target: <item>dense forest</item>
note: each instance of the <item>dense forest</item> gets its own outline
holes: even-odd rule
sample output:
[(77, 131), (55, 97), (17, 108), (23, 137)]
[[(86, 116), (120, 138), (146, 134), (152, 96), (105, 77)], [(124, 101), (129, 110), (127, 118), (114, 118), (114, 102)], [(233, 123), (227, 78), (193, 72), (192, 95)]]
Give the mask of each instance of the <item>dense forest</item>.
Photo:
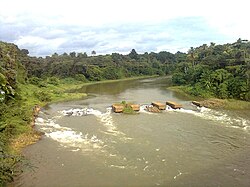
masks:
[(205, 44), (201, 46), (196, 48), (192, 48), (189, 50), (185, 61), (180, 63), (177, 63), (175, 67), (175, 71), (172, 78), (173, 82), (178, 85), (186, 85), (185, 90), (191, 94), (196, 96), (209, 97), (216, 97), (224, 99), (227, 98), (233, 98), (243, 100), (250, 101), (250, 43), (245, 40), (238, 39), (235, 43), (232, 44), (216, 45), (212, 42), (209, 47)]
[(109, 55), (95, 55), (89, 56), (85, 53), (80, 53), (70, 52), (69, 54), (65, 53), (61, 55), (59, 55), (56, 53), (51, 56), (47, 56), (46, 58), (41, 58), (31, 57), (27, 56), (28, 52), (27, 50), (22, 50), (23, 54), (22, 63), (25, 67), (27, 71), (29, 77), (37, 77), (43, 79), (49, 77), (54, 76), (58, 78), (68, 78), (68, 77), (90, 81), (96, 81), (112, 79), (118, 79), (126, 77), (138, 76), (143, 75), (156, 75), (154, 74), (163, 75), (168, 74), (171, 69), (173, 64), (175, 61), (175, 55), (168, 52), (138, 54), (134, 49), (127, 55), (123, 55), (116, 53)]
[(29, 52), (25, 49), (20, 50), (12, 44), (1, 43), (0, 54), (2, 59), (0, 72), (1, 92), (7, 94), (0, 94), (0, 100), (13, 96), (18, 82), (23, 83), (31, 83), (46, 87), (46, 80), (56, 83), (60, 79), (75, 79), (83, 82), (116, 79), (145, 75), (173, 75), (173, 83), (177, 85), (185, 85), (185, 91), (195, 96), (227, 98), (232, 98), (250, 101), (250, 95), (249, 91), (250, 83), (250, 56), (250, 42), (239, 39), (233, 44), (216, 45), (214, 42), (209, 45), (205, 44), (195, 48), (191, 47), (187, 53), (178, 52), (174, 54), (164, 51), (157, 53), (152, 52), (150, 53), (138, 54), (133, 48), (128, 55), (124, 55), (116, 53), (105, 55), (96, 55), (95, 50), (90, 57), (85, 52), (81, 53), (72, 52), (59, 55), (55, 52), (53, 55), (42, 58), (32, 57), (28, 56)]
[(42, 88), (46, 88), (50, 89), (49, 85), (57, 85), (62, 81), (75, 83), (74, 81), (83, 82), (106, 80), (147, 75), (172, 75), (172, 80), (175, 85), (184, 85), (183, 89), (187, 92), (194, 95), (204, 97), (208, 97), (231, 98), (250, 101), (250, 42), (244, 40), (238, 39), (235, 43), (220, 45), (213, 43), (209, 45), (205, 44), (195, 48), (191, 47), (187, 53), (178, 52), (174, 54), (164, 51), (157, 53), (152, 52), (150, 53), (138, 54), (134, 48), (130, 53), (126, 55), (115, 53), (104, 55), (97, 55), (94, 50), (89, 57), (85, 52), (81, 53), (74, 52), (59, 54), (55, 53), (44, 58), (40, 57), (30, 57), (28, 49), (19, 49), (16, 45), (3, 42), (0, 42), (0, 185), (7, 181), (11, 181), (16, 171), (16, 165), (21, 159), (11, 152), (8, 146), (12, 138), (27, 131), (28, 127), (32, 120), (32, 111), (27, 104), (29, 98), (22, 96), (23, 85), (31, 85), (35, 86), (35, 90), (30, 90), (32, 94), (42, 101), (49, 101), (48, 93), (36, 91)]

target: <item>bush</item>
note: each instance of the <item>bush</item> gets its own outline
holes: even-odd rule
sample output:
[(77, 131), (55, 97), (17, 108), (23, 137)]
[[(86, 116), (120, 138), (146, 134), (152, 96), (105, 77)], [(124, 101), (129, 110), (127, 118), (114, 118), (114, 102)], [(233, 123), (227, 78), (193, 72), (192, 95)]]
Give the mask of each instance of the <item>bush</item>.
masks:
[(122, 101), (121, 104), (124, 106), (123, 113), (128, 114), (135, 114), (135, 112), (132, 108), (126, 101)]
[(186, 89), (184, 91), (194, 96), (199, 96), (205, 98), (207, 98), (211, 96), (213, 94), (210, 91), (206, 90), (202, 84), (200, 83), (196, 83), (196, 84), (192, 86), (188, 86), (184, 88)]
[(88, 81), (84, 75), (82, 74), (76, 74), (74, 78), (75, 78), (75, 80), (83, 82), (87, 82)]
[(36, 91), (38, 92), (34, 92), (35, 97), (36, 97), (40, 100), (38, 101), (47, 102), (51, 101), (51, 96), (49, 95), (50, 94), (44, 91)]
[(55, 86), (59, 85), (60, 80), (56, 77), (50, 77), (49, 79), (48, 77), (47, 83), (50, 84), (55, 85)]
[(40, 78), (36, 77), (32, 77), (29, 79), (29, 83), (34, 85), (38, 85), (40, 81), (41, 82), (44, 81)]
[(249, 91), (245, 94), (245, 98), (244, 98), (246, 101), (250, 101), (250, 91)]
[(135, 112), (132, 108), (131, 106), (127, 105), (126, 104), (123, 110), (123, 113), (126, 114), (134, 114)]
[(37, 86), (41, 88), (42, 87), (46, 87), (47, 85), (43, 80), (43, 79), (37, 77), (33, 77), (29, 79), (29, 83)]
[(0, 146), (0, 186), (5, 186), (7, 182), (11, 182), (15, 179), (13, 178), (18, 175), (21, 171), (22, 170), (18, 169), (17, 165), (22, 162), (23, 158), (19, 156), (13, 155), (11, 155), (7, 154)]
[(75, 79), (71, 77), (67, 77), (69, 78), (65, 78), (61, 80), (63, 82), (61, 83), (70, 84), (75, 82)]
[(185, 75), (186, 74), (180, 73), (174, 73), (172, 77), (172, 82), (177, 85), (182, 85), (186, 84)]

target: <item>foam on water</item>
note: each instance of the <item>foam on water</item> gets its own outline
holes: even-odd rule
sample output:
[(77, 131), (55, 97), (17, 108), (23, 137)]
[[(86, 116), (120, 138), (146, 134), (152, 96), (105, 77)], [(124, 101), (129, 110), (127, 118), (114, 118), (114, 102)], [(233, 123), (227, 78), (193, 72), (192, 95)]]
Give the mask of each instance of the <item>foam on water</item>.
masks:
[(103, 113), (100, 111), (92, 108), (74, 109), (64, 110), (58, 113), (64, 114), (62, 115), (67, 116), (77, 116), (92, 115), (96, 116), (99, 122), (105, 126), (107, 130), (103, 133), (116, 136), (123, 136), (123, 138), (128, 139), (128, 140), (132, 138), (125, 137), (125, 135), (122, 131), (121, 133), (114, 124), (113, 119), (111, 114), (112, 112), (112, 107), (108, 107), (105, 113)]
[[(248, 132), (250, 132), (250, 120), (245, 119), (240, 117), (234, 118), (236, 117), (231, 117), (225, 112), (215, 110), (206, 108), (204, 107), (197, 107), (197, 110), (186, 109), (180, 108), (182, 109), (174, 109), (169, 106), (166, 106), (166, 112), (173, 112), (184, 113), (194, 115), (199, 117), (205, 119), (218, 122), (227, 126), (228, 127), (237, 128), (242, 129)], [(146, 110), (147, 106), (148, 107), (152, 105), (142, 105), (140, 108), (140, 113), (153, 114), (155, 114), (147, 111)]]
[(153, 115), (156, 114), (148, 111), (147, 112), (147, 107), (152, 107), (152, 105), (148, 105), (144, 104), (146, 105), (141, 105), (140, 108), (139, 112), (142, 113), (144, 113)]
[(44, 132), (46, 137), (48, 137), (60, 143), (63, 147), (66, 147), (75, 148), (71, 151), (76, 150), (86, 150), (99, 149), (105, 146), (103, 141), (102, 141), (96, 137), (98, 136), (86, 134), (85, 135), (81, 132), (74, 131), (74, 130), (68, 127), (63, 127), (58, 124), (52, 119), (44, 119), (40, 117), (36, 119), (36, 124), (39, 128), (40, 130)]
[(191, 114), (208, 120), (220, 122), (220, 123), (225, 125), (228, 127), (237, 128), (245, 130), (248, 132), (249, 132), (250, 128), (250, 121), (246, 119), (239, 117), (236, 118), (234, 117), (229, 116), (226, 112), (210, 109), (203, 107), (197, 107), (197, 110), (183, 109), (184, 108), (178, 109), (172, 109), (171, 107), (167, 107), (166, 111), (184, 113)]
[[(202, 107), (197, 107), (197, 110), (186, 109), (180, 108), (182, 109), (172, 109), (171, 107), (167, 106), (165, 111), (170, 112), (176, 112), (190, 114), (200, 117), (204, 119), (215, 121), (225, 125), (228, 127), (237, 128), (242, 129), (248, 132), (250, 132), (250, 120), (245, 119), (238, 117), (233, 117), (229, 116), (226, 112), (219, 111)], [(101, 111), (90, 108), (78, 109), (71, 109), (62, 111), (61, 113), (65, 116), (71, 115), (72, 116), (94, 115), (95, 115), (100, 122), (107, 128), (107, 131), (103, 133), (105, 133), (110, 134), (115, 136), (122, 135), (124, 136), (125, 134), (117, 130), (117, 127), (114, 125), (111, 113), (113, 108), (109, 107), (105, 113), (102, 113)], [(139, 113), (143, 113), (152, 115), (156, 115), (157, 114), (153, 113), (146, 111), (146, 107), (147, 107), (152, 105), (142, 105), (141, 104)]]
[(96, 115), (94, 114), (98, 115), (103, 114), (100, 111), (92, 109), (93, 108), (86, 108), (80, 109), (82, 108), (75, 108), (77, 109), (72, 109), (60, 111), (59, 113), (63, 114), (65, 116), (82, 116), (91, 114)]
[(116, 136), (121, 140), (125, 142), (132, 139), (132, 138), (126, 136), (124, 133), (120, 132), (114, 124), (113, 119), (111, 114), (113, 109), (110, 107), (103, 113), (98, 110), (91, 108), (78, 108), (60, 111), (56, 117), (51, 119), (46, 119), (46, 115), (44, 118), (40, 117), (36, 118), (36, 125), (40, 130), (44, 132), (46, 137), (50, 138), (60, 143), (61, 146), (71, 148), (73, 152), (81, 150), (84, 151), (92, 151), (98, 149), (105, 152), (105, 150), (103, 150), (107, 145), (95, 135), (83, 134), (83, 132), (79, 132), (68, 127), (64, 127), (59, 125), (56, 121), (60, 118), (64, 116), (72, 116), (76, 117), (88, 115), (94, 115), (97, 119), (106, 129), (105, 133), (109, 135)]
[(96, 116), (99, 121), (107, 128), (107, 132), (112, 134), (116, 136), (121, 135), (125, 135), (125, 134), (117, 130), (117, 128), (114, 124), (113, 119), (111, 115), (112, 109), (110, 106), (109, 109), (108, 107), (106, 113), (101, 113), (101, 112), (97, 110), (93, 110), (92, 113), (92, 114)]
[[(115, 125), (111, 114), (113, 109), (110, 106), (104, 113), (98, 110), (90, 108), (79, 108), (60, 111), (58, 112), (61, 116), (60, 115), (55, 118), (50, 119), (46, 119), (39, 117), (36, 120), (36, 124), (40, 130), (44, 132), (46, 136), (58, 142), (65, 147), (71, 147), (75, 150), (81, 149), (84, 150), (90, 150), (103, 148), (105, 147), (104, 142), (98, 139), (96, 135), (83, 134), (82, 132), (78, 132), (68, 127), (63, 127), (56, 123), (56, 120), (62, 116), (75, 116), (94, 115), (97, 119), (106, 129), (103, 133), (110, 135), (119, 137), (120, 140), (124, 140), (126, 142), (131, 140), (133, 138), (127, 137), (124, 133), (119, 131)], [(239, 117), (237, 118), (229, 116), (228, 114), (224, 112), (206, 108), (205, 107), (197, 108), (197, 110), (183, 109), (179, 109), (175, 110), (170, 107), (166, 107), (166, 112), (173, 112), (184, 113), (194, 115), (204, 119), (220, 122), (220, 123), (229, 127), (242, 129), (250, 133), (250, 121)], [(145, 110), (148, 105), (141, 105), (139, 113), (153, 114)]]

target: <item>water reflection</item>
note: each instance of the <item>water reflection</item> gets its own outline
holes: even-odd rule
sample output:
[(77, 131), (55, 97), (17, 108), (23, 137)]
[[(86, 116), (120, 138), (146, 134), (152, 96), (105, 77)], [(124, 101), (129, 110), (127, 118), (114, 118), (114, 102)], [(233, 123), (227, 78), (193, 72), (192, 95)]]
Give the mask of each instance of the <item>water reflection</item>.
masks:
[(149, 87), (154, 88), (156, 87), (158, 88), (160, 87), (164, 89), (170, 85), (171, 85), (171, 78), (169, 77), (162, 77), (153, 79), (133, 80), (129, 80), (114, 82), (98, 83), (90, 85), (83, 86), (80, 90), (81, 92), (93, 94), (110, 95), (117, 95), (129, 89), (136, 88), (145, 87), (146, 84), (148, 88)]

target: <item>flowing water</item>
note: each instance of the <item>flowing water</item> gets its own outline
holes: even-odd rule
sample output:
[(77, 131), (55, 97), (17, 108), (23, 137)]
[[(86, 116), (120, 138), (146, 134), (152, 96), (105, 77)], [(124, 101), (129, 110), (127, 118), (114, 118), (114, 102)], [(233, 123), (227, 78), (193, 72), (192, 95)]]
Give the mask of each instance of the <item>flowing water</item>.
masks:
[[(250, 186), (250, 122), (249, 111), (225, 111), (200, 108), (191, 105), (188, 99), (166, 89), (169, 84), (169, 78), (154, 78), (141, 80), (124, 81), (91, 85), (82, 88), (82, 91), (90, 94), (88, 98), (78, 101), (66, 102), (50, 105), (42, 111), (36, 121), (36, 127), (45, 134), (41, 141), (25, 149), (24, 153), (30, 160), (31, 167), (27, 167), (24, 172), (17, 180), (15, 186), (128, 186)], [(153, 101), (160, 101), (164, 102), (168, 100), (175, 101), (183, 105), (185, 109), (175, 110), (167, 109), (161, 113), (149, 113), (144, 110), (145, 106)], [(117, 114), (112, 112), (110, 107), (112, 103), (120, 102), (124, 100), (141, 104), (141, 109), (139, 113), (134, 115)]]

